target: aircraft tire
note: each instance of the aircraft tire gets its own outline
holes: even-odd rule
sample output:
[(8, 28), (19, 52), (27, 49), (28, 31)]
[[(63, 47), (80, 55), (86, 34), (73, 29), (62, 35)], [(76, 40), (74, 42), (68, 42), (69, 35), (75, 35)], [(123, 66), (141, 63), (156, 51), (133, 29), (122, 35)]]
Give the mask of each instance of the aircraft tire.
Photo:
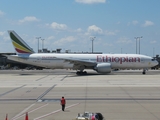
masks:
[(142, 74), (146, 74), (146, 70), (143, 70)]
[(86, 71), (82, 72), (83, 71), (77, 71), (76, 74), (79, 75), (86, 75), (88, 73)]

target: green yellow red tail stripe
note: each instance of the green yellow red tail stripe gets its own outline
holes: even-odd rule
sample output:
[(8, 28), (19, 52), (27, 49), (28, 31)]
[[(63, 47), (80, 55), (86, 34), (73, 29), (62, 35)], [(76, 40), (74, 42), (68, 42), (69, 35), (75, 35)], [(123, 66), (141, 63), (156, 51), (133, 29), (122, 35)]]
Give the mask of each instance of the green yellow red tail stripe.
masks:
[(21, 37), (17, 35), (14, 31), (8, 31), (11, 39), (12, 41), (12, 43), (17, 53), (21, 54), (26, 53), (31, 54), (35, 52), (31, 49), (33, 48), (31, 48), (23, 41)]

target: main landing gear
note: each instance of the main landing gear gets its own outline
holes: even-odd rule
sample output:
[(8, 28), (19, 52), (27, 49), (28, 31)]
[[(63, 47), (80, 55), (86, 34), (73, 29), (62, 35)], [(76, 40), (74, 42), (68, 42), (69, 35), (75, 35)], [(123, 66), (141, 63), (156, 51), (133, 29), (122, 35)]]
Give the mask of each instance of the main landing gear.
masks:
[(85, 71), (77, 71), (76, 74), (79, 75), (86, 75), (88, 73)]
[(146, 74), (146, 69), (143, 69), (143, 70), (142, 74)]

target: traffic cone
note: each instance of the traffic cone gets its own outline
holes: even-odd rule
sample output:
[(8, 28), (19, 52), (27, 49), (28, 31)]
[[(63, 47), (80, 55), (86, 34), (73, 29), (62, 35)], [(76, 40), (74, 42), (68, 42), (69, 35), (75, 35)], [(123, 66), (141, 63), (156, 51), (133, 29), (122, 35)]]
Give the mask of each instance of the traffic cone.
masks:
[(8, 114), (6, 114), (6, 119), (4, 120), (8, 120)]
[(26, 112), (26, 115), (25, 120), (29, 120), (28, 117), (28, 112)]

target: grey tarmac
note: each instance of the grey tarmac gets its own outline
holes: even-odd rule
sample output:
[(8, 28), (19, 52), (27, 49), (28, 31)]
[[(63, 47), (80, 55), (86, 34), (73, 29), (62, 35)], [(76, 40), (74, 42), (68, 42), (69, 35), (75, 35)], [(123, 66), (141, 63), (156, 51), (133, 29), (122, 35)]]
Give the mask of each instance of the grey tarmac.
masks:
[[(114, 71), (111, 73), (106, 75), (102, 75), (90, 70), (88, 71), (89, 75), (77, 76), (76, 71), (68, 70), (55, 70), (46, 69), (42, 70), (0, 70), (0, 120), (5, 120), (6, 114), (8, 114), (8, 120), (25, 120), (25, 115), (27, 111), (29, 120), (74, 120), (78, 113), (82, 113), (86, 111), (93, 112), (99, 112), (103, 114), (106, 120), (160, 120), (160, 70), (150, 70), (146, 72), (146, 75), (142, 75), (142, 70), (126, 70)], [(60, 100), (63, 95), (66, 99), (66, 108), (65, 112), (61, 112)]]

